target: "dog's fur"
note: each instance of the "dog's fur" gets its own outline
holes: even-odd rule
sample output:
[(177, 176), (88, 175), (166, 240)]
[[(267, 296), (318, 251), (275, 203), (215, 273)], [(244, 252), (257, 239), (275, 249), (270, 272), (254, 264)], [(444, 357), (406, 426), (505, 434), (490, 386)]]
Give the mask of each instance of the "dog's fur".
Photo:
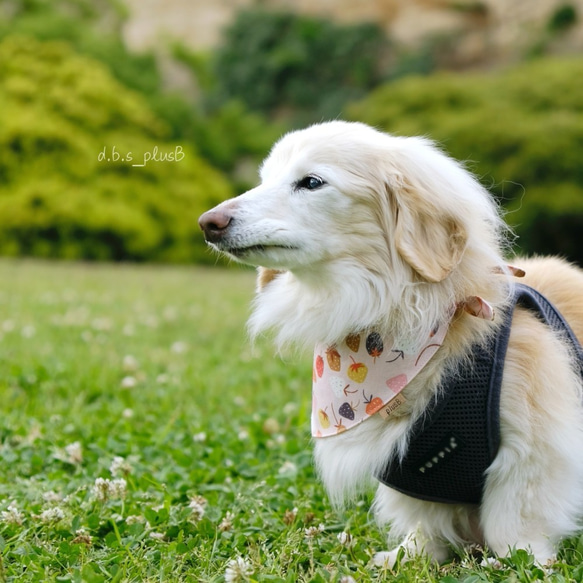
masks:
[[(479, 296), (491, 303), (498, 314), (504, 311), (513, 279), (503, 259), (507, 230), (492, 198), (463, 167), (448, 157), (426, 139), (394, 137), (357, 123), (329, 122), (285, 135), (275, 146), (261, 168), (261, 185), (240, 196), (225, 202), (201, 217), (201, 224), (215, 248), (247, 263), (260, 266), (257, 295), (249, 325), (252, 336), (271, 328), (280, 347), (292, 342), (311, 347), (318, 342), (330, 344), (342, 341), (349, 333), (373, 328), (402, 342), (414, 343), (427, 337), (432, 328), (466, 297)], [(425, 552), (440, 561), (446, 558), (450, 544), (481, 543), (500, 556), (515, 548), (528, 548), (541, 564), (553, 557), (558, 540), (577, 531), (583, 508), (583, 388), (569, 348), (560, 336), (523, 309), (516, 308), (504, 372), (501, 400), (501, 447), (488, 472), (481, 506), (439, 504), (414, 499), (379, 484), (373, 508), (380, 523), (391, 523), (391, 536), (400, 536), (407, 555)], [(496, 333), (497, 324), (457, 311), (441, 349), (404, 391), (408, 403), (388, 422), (377, 415), (343, 434), (314, 440), (317, 467), (333, 503), (340, 504), (375, 484), (374, 474), (383, 467), (391, 452), (404, 453), (411, 425), (422, 415), (447, 368), (465, 357), (471, 343)], [(523, 281), (546, 295), (562, 312), (579, 339), (583, 341), (583, 272), (559, 259), (514, 259), (527, 274)], [(375, 557), (378, 563), (393, 564), (400, 547)], [(312, 189), (306, 187), (308, 175), (323, 180)]]

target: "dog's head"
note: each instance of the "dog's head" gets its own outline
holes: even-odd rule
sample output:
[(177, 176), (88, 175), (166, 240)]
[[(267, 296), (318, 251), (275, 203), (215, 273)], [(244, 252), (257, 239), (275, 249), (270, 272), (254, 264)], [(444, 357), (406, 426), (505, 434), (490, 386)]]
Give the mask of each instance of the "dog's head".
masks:
[[(251, 322), (251, 333), (273, 326), (286, 329), (290, 337), (314, 340), (308, 326), (334, 341), (350, 330), (381, 325), (390, 333), (422, 337), (459, 301), (470, 295), (485, 293), (493, 270), (503, 264), (499, 247), (504, 227), (491, 196), (465, 169), (424, 138), (395, 137), (361, 124), (335, 121), (290, 133), (279, 141), (261, 167), (261, 184), (243, 195), (227, 201), (202, 215), (199, 221), (209, 245), (239, 261), (260, 267), (258, 282), (261, 293)], [(308, 322), (300, 331), (300, 320)]]
[[(495, 244), (499, 221), (495, 206), (480, 185), (457, 163), (443, 154), (427, 139), (390, 136), (359, 123), (329, 122), (287, 134), (275, 146), (261, 168), (261, 184), (242, 195), (221, 204), (201, 216), (199, 221), (209, 245), (241, 262), (276, 270), (290, 270), (297, 273), (318, 271), (322, 266), (339, 261), (356, 260), (369, 269), (396, 269), (398, 265), (407, 266), (418, 279), (430, 282), (444, 281), (460, 263), (473, 235)], [(269, 271), (261, 276), (268, 282), (278, 271)]]

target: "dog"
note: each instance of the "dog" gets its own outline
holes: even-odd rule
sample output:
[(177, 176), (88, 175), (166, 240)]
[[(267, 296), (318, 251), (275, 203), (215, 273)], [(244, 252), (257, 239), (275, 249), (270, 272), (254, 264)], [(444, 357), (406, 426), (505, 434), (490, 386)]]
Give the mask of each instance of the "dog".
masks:
[[(332, 502), (338, 506), (376, 486), (373, 510), (379, 524), (390, 524), (389, 545), (400, 539), (393, 550), (376, 553), (375, 564), (389, 566), (420, 554), (442, 563), (454, 548), (477, 543), (501, 557), (518, 548), (527, 549), (541, 565), (553, 560), (560, 540), (579, 530), (583, 505), (583, 385), (578, 357), (583, 333), (583, 272), (559, 258), (514, 258), (519, 268), (508, 267), (505, 259), (512, 235), (491, 195), (464, 166), (443, 153), (431, 140), (418, 137), (397, 137), (358, 123), (333, 121), (290, 132), (276, 143), (260, 169), (261, 185), (204, 213), (198, 221), (210, 246), (236, 260), (258, 267), (257, 293), (248, 326), (252, 337), (271, 329), (278, 348), (294, 345), (316, 349), (313, 374), (314, 400), (325, 399), (312, 413), (316, 467)], [(472, 372), (475, 346), (486, 354), (503, 330), (504, 321), (509, 321), (500, 384), (492, 425), (499, 439), (480, 473), (479, 498), (462, 494), (460, 500), (443, 499), (467, 473), (462, 466), (459, 480), (447, 473), (464, 440), (444, 433), (448, 440), (416, 461), (418, 474), (443, 467), (445, 494), (412, 496), (406, 488), (385, 483), (389, 459), (391, 471), (400, 471), (416, 433), (461, 366)], [(373, 397), (376, 387), (364, 384), (364, 376), (381, 362), (395, 361), (400, 367), (410, 355), (427, 361), (403, 387), (381, 381), (377, 388), (393, 390), (394, 400)], [(512, 306), (512, 296), (520, 281), (547, 297), (570, 325), (571, 339), (522, 305)], [(370, 413), (348, 428), (352, 416), (365, 404)], [(347, 358), (352, 358), (347, 379), (336, 372)], [(368, 348), (345, 345), (356, 334)], [(472, 465), (474, 453), (466, 447), (466, 457)], [(471, 423), (481, 425), (481, 413)]]

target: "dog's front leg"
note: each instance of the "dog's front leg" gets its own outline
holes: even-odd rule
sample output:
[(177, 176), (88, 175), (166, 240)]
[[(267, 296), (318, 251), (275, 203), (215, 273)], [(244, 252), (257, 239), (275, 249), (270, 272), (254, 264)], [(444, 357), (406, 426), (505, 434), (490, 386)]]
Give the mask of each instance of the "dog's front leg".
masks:
[(449, 547), (444, 541), (428, 538), (424, 532), (421, 524), (417, 529), (407, 534), (402, 542), (397, 547), (390, 551), (376, 553), (373, 559), (374, 564), (381, 567), (393, 568), (401, 555), (403, 562), (411, 560), (420, 555), (423, 555), (438, 563), (445, 561), (449, 555)]
[(391, 551), (378, 553), (374, 558), (375, 565), (394, 567), (402, 549), (403, 561), (407, 561), (418, 555), (425, 555), (437, 562), (444, 562), (450, 554), (451, 543), (460, 542), (460, 535), (464, 538), (468, 537), (471, 529), (471, 518), (468, 509), (454, 505), (434, 503), (412, 498), (380, 483), (375, 498), (373, 508), (378, 524), (390, 524), (389, 542), (394, 541), (396, 536), (404, 536), (402, 542)]

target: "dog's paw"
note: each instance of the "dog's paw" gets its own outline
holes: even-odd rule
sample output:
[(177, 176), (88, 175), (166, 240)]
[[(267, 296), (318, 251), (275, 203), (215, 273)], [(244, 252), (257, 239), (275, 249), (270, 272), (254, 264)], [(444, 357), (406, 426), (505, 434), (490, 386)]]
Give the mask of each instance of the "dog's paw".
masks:
[(401, 546), (391, 551), (379, 552), (375, 554), (372, 560), (375, 566), (385, 568), (392, 569), (400, 559), (401, 561), (405, 560), (405, 555)]

